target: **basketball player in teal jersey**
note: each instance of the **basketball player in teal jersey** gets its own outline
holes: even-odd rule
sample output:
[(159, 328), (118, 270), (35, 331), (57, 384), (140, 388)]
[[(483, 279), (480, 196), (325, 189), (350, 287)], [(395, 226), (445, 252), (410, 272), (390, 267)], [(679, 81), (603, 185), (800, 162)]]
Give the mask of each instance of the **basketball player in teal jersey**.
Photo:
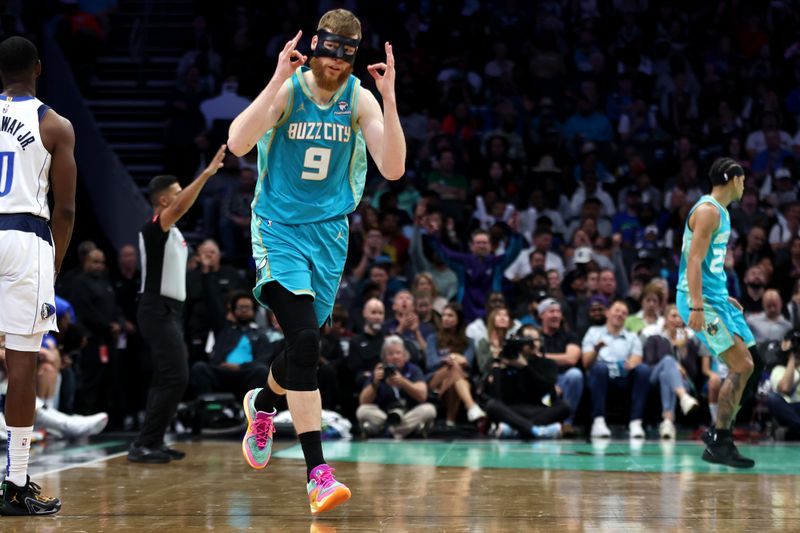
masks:
[(754, 461), (740, 455), (733, 441), (731, 427), (748, 381), (754, 371), (754, 359), (749, 350), (755, 346), (755, 340), (744, 318), (741, 305), (728, 295), (727, 282), (724, 264), (731, 227), (728, 205), (742, 198), (745, 177), (743, 168), (730, 158), (722, 158), (715, 161), (710, 170), (712, 189), (711, 194), (702, 196), (688, 214), (683, 240), (676, 300), (678, 310), (682, 318), (714, 355), (722, 359), (731, 369), (719, 393), (718, 415), (715, 430), (703, 436), (707, 446), (702, 458), (709, 462), (744, 468), (754, 467)]
[(257, 145), (259, 173), (253, 204), (252, 241), (257, 277), (254, 293), (259, 302), (273, 310), (286, 338), (286, 350), (274, 359), (266, 388), (249, 391), (244, 400), (249, 426), (242, 444), (244, 457), (253, 468), (264, 469), (270, 457), (273, 431), (274, 404), (281, 395), (286, 394), (292, 419), (304, 453), (307, 469), (309, 502), (313, 515), (333, 508), (350, 498), (350, 489), (335, 480), (323, 457), (320, 434), (321, 402), (317, 385), (320, 327), (329, 319), (346, 259), (348, 238), (347, 215), (355, 210), (361, 200), (366, 174), (366, 150), (370, 153), (384, 178), (397, 181), (404, 173), (406, 146), (396, 107), (394, 58), (390, 44), (385, 44), (386, 62), (368, 66), (383, 100), (383, 110), (373, 94), (360, 86), (360, 81), (351, 74), (361, 36), (361, 22), (350, 12), (339, 8), (323, 15), (310, 45), (314, 54), (306, 68), (306, 57), (296, 50), (301, 31), (280, 52), (274, 76), (259, 96), (230, 126), (228, 148), (240, 157)]

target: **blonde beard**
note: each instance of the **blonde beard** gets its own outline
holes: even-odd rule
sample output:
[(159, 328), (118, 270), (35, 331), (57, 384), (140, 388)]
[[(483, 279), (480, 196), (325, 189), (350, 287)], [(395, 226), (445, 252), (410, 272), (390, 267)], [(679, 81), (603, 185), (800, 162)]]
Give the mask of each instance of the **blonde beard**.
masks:
[(319, 58), (313, 57), (310, 60), (310, 67), (316, 84), (321, 90), (334, 92), (345, 82), (352, 72), (353, 66), (348, 64), (346, 68), (335, 78), (331, 78), (325, 73), (325, 68)]

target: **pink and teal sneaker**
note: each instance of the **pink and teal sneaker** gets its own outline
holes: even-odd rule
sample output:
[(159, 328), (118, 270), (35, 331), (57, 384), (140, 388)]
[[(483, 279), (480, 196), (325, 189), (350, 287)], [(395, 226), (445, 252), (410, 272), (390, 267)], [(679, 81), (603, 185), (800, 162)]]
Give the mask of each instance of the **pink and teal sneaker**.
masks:
[(351, 492), (347, 486), (335, 480), (333, 474), (335, 470), (326, 464), (322, 464), (314, 468), (309, 477), (309, 481), (307, 487), (311, 513), (316, 514), (331, 510), (337, 506), (347, 501), (351, 496)]
[(248, 427), (242, 442), (242, 450), (245, 459), (253, 469), (265, 469), (270, 458), (274, 430), (273, 419), (276, 413), (275, 409), (270, 413), (257, 411), (254, 405), (255, 398), (262, 389), (258, 388), (248, 391), (244, 398), (243, 404), (248, 423)]

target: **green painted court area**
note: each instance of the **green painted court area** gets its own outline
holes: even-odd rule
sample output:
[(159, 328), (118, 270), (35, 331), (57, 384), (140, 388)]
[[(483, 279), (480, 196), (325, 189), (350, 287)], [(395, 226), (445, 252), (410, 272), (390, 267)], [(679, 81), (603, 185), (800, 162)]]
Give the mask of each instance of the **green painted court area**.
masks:
[[(768, 474), (800, 475), (800, 446), (783, 444), (738, 445), (742, 454), (755, 459), (756, 467), (752, 469), (736, 469), (702, 462), (703, 445), (699, 442), (654, 442), (608, 441), (595, 443), (560, 441), (526, 443), (517, 441), (455, 441), (451, 442), (374, 440), (365, 442), (332, 441), (324, 443), (325, 458), (332, 464), (341, 461), (401, 465), (424, 465), (444, 467), (537, 469), (630, 472), (670, 472)], [(303, 459), (301, 446), (296, 445), (273, 453), (275, 458)]]

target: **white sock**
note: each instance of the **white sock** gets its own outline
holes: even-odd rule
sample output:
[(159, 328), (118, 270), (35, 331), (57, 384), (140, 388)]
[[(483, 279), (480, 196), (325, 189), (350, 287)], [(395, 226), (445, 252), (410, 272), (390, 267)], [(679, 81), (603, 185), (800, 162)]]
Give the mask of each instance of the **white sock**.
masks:
[(33, 430), (33, 426), (25, 427), (14, 427), (8, 426), (8, 433), (9, 435), (7, 453), (6, 480), (11, 482), (20, 487), (25, 487), (27, 480), (27, 471), (31, 439)]
[(713, 404), (709, 404), (709, 408), (711, 417), (711, 422), (712, 426), (716, 424), (717, 417), (718, 411), (718, 405), (719, 404), (715, 403)]

